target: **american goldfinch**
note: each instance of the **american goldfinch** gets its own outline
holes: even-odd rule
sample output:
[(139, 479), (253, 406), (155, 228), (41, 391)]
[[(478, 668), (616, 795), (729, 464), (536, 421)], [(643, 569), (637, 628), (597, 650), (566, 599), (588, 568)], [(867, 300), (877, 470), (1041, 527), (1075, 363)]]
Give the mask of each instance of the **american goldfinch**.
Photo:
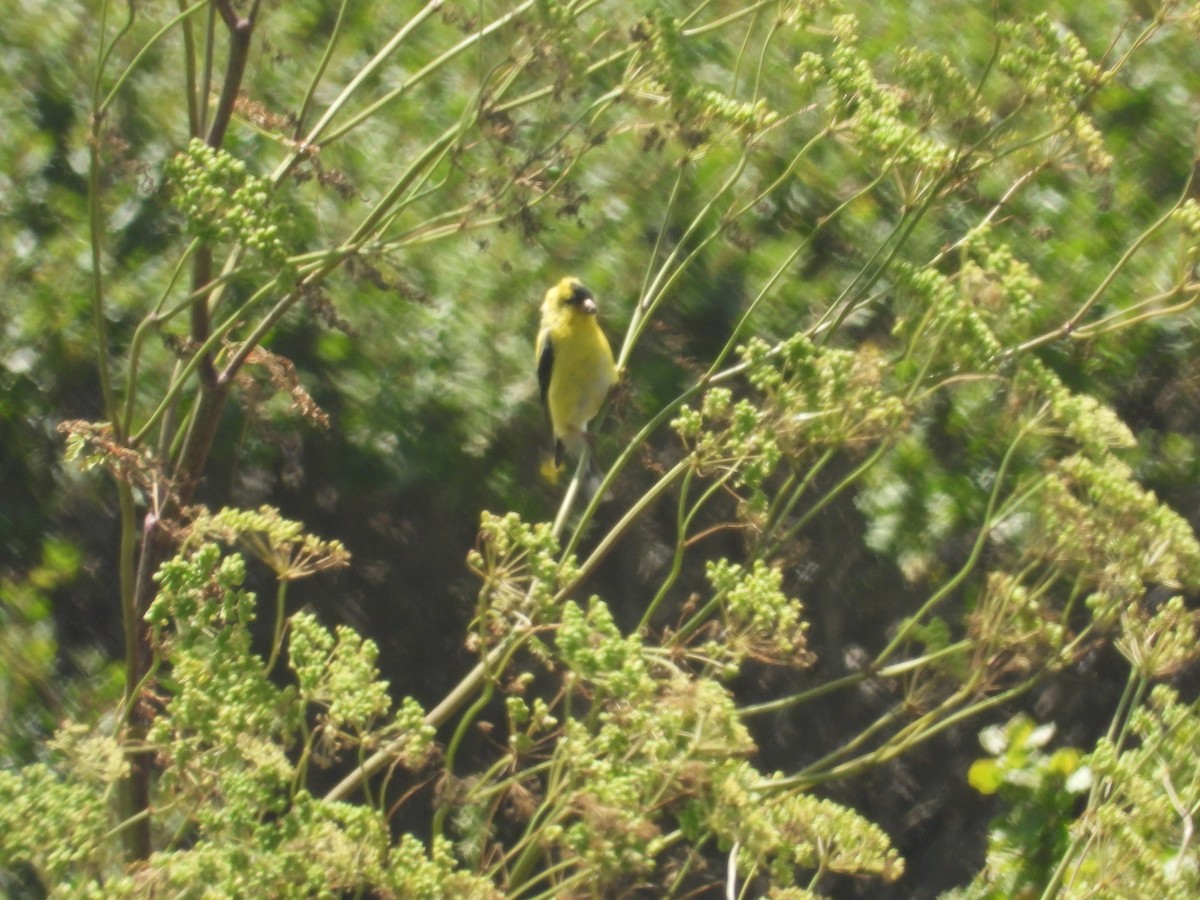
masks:
[(542, 401), (548, 410), (555, 441), (554, 465), (561, 466), (564, 449), (578, 457), (584, 448), (588, 423), (595, 417), (617, 379), (617, 372), (610, 346), (597, 321), (597, 308), (594, 297), (576, 277), (566, 277), (548, 290), (543, 301), (540, 327), (536, 343), (537, 371)]

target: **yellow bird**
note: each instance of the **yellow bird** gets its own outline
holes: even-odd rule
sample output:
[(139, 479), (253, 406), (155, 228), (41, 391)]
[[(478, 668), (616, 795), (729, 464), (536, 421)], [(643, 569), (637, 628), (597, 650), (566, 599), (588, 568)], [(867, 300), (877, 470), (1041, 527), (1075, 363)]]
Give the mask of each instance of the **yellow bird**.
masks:
[(566, 277), (548, 290), (543, 301), (540, 327), (536, 343), (537, 371), (542, 401), (548, 410), (555, 441), (554, 465), (556, 469), (561, 465), (564, 449), (579, 457), (588, 439), (587, 425), (596, 416), (617, 379), (617, 372), (610, 346), (597, 321), (597, 308), (594, 297), (576, 277)]

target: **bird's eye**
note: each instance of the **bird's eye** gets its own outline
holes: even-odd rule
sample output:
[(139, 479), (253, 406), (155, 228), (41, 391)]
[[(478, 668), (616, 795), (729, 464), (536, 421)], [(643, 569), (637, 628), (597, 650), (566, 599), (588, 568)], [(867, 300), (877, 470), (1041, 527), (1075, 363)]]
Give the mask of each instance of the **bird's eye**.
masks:
[(574, 284), (568, 302), (573, 305), (580, 305), (586, 300), (593, 299), (591, 293), (582, 284)]

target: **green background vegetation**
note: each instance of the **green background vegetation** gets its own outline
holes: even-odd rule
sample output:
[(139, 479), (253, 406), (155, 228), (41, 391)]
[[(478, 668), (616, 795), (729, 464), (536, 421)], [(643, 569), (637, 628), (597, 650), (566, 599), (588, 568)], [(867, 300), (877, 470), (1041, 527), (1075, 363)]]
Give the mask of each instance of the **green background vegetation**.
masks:
[[(16, 896), (124, 896), (887, 897), (1195, 896), (1200, 887), (1196, 597), (1200, 581), (1200, 371), (1195, 356), (1200, 222), (1194, 179), (1200, 114), (1200, 7), (1188, 3), (858, 2), (559, 3), (182, 2), (18, 4), (0, 39), (0, 425), (0, 890)], [(552, 485), (539, 473), (550, 439), (537, 399), (532, 350), (541, 293), (567, 273), (591, 287), (625, 376), (596, 429), (611, 499), (589, 505), (568, 474)]]

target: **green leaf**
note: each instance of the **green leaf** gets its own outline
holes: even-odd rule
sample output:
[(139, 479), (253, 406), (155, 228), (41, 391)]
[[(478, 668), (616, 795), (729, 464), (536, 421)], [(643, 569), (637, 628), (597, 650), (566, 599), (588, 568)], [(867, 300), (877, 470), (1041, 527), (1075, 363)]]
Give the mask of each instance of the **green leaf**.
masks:
[(968, 771), (967, 779), (969, 784), (982, 794), (989, 796), (996, 793), (1004, 782), (1004, 769), (993, 759), (981, 759), (973, 762)]

